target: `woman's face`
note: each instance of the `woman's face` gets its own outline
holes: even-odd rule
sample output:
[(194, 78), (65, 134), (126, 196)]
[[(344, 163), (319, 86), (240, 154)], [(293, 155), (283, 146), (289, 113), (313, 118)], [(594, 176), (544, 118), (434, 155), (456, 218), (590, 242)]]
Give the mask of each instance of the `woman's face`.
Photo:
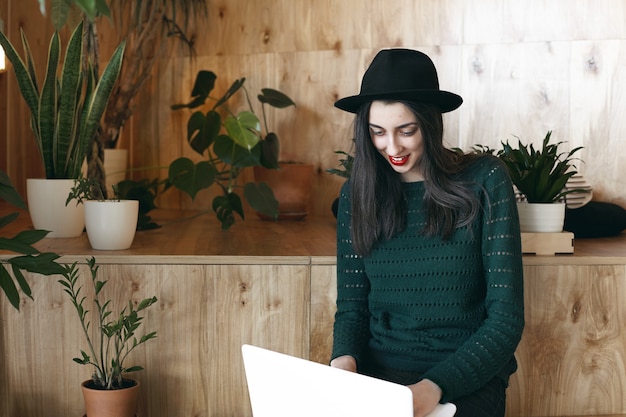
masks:
[(375, 147), (401, 177), (404, 182), (422, 181), (423, 177), (419, 168), (419, 161), (423, 153), (423, 137), (415, 115), (404, 104), (396, 102), (372, 101), (369, 116), (369, 129), (372, 142)]

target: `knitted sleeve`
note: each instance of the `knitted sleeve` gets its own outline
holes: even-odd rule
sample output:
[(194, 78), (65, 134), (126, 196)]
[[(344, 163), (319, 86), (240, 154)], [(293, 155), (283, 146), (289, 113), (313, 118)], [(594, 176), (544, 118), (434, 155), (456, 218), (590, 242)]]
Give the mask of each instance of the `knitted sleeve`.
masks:
[(424, 376), (439, 385), (443, 392), (442, 402), (449, 401), (472, 392), (479, 388), (494, 377), (500, 375), (507, 380), (509, 374), (515, 371), (514, 352), (520, 340), (524, 324), (523, 285), (523, 276), (521, 246), (521, 237), (515, 197), (510, 179), (504, 167), (496, 163), (492, 164), (482, 185), (482, 201), (484, 208), (482, 223), (482, 257), (486, 289), (485, 307), (486, 317), (481, 327), (453, 354), (429, 370)]
[(341, 190), (338, 208), (337, 221), (337, 307), (335, 318), (333, 336), (333, 347), (331, 359), (345, 355), (352, 355), (356, 360), (358, 365), (368, 344), (370, 336), (369, 329), (368, 295), (369, 291), (369, 283), (364, 270), (363, 259), (353, 252), (350, 230), (351, 219), (349, 195), (349, 182), (346, 182)]

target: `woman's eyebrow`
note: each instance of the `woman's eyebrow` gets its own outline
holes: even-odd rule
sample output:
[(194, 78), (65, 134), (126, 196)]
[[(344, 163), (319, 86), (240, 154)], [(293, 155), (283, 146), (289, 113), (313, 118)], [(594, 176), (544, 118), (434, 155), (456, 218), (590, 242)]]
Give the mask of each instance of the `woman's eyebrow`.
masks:
[[(419, 124), (416, 122), (409, 122), (395, 127), (395, 129), (401, 129), (413, 126), (418, 126), (419, 128)], [(372, 123), (369, 123), (369, 126), (373, 128), (376, 128), (383, 129), (382, 127)]]

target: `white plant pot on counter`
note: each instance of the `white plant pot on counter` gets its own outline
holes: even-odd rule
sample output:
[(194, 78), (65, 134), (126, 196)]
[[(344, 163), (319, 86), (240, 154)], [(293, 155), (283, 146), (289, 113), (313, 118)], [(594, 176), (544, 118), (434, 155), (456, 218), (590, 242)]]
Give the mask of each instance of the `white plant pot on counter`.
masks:
[(518, 202), (517, 205), (519, 215), (521, 232), (551, 233), (559, 233), (563, 231), (566, 203), (536, 203)]
[(74, 183), (74, 179), (27, 179), (27, 199), (29, 215), (35, 229), (51, 231), (46, 237), (53, 238), (73, 238), (81, 235), (85, 226), (84, 217), (84, 204), (76, 204), (75, 200), (69, 202), (66, 206), (66, 201)]
[(122, 250), (130, 248), (134, 239), (137, 225), (139, 205), (139, 201), (135, 200), (90, 200), (84, 202), (85, 208), (85, 225), (89, 241), (92, 248), (98, 250)]

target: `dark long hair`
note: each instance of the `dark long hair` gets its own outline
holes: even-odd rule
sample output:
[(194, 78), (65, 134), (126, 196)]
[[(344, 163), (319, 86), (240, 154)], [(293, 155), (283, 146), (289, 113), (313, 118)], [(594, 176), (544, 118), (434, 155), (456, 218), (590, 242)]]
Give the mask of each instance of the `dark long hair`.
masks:
[[(350, 180), (352, 219), (351, 228), (353, 247), (356, 253), (362, 256), (367, 256), (378, 241), (388, 240), (406, 228), (407, 205), (400, 177), (373, 145), (369, 129), (369, 114), (371, 102), (362, 106), (356, 115), (354, 127), (355, 145), (355, 157)], [(446, 239), (458, 228), (470, 224), (480, 212), (480, 201), (468, 186), (467, 182), (455, 175), (465, 168), (469, 163), (479, 156), (475, 154), (465, 154), (445, 148), (443, 144), (443, 115), (437, 107), (421, 103), (399, 101), (415, 114), (423, 139), (424, 151), (418, 163), (424, 178), (425, 192), (424, 200), (427, 213), (427, 221), (423, 230), (415, 232), (431, 236), (439, 235)]]

